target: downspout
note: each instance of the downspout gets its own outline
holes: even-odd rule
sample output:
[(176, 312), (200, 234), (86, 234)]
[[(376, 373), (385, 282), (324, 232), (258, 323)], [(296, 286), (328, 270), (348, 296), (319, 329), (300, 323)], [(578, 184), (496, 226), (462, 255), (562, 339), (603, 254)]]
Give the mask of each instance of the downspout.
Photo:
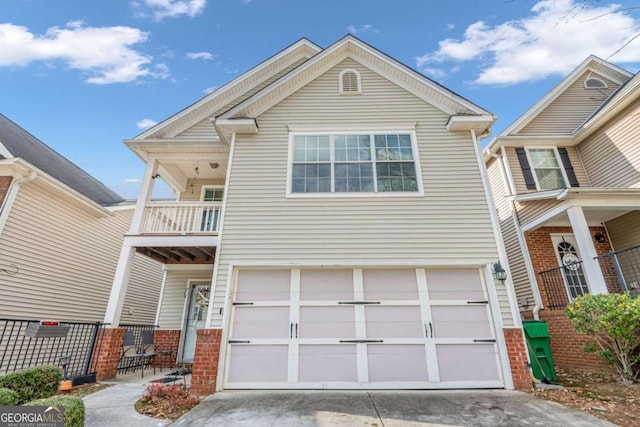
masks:
[(3, 203), (0, 207), (0, 234), (1, 234), (7, 221), (9, 214), (10, 209), (16, 197), (19, 190), (20, 186), (31, 181), (35, 179), (37, 175), (36, 172), (31, 171), (28, 175), (18, 179), (14, 178), (10, 186)]

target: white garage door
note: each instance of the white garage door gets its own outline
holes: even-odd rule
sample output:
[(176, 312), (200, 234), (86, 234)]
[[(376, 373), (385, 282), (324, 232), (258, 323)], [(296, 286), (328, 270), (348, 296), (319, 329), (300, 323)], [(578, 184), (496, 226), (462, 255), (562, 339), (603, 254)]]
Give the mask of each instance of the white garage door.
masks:
[(225, 388), (444, 388), (503, 387), (494, 329), (480, 271), (476, 269), (351, 269), (331, 270), (239, 270), (237, 279), (226, 358)]

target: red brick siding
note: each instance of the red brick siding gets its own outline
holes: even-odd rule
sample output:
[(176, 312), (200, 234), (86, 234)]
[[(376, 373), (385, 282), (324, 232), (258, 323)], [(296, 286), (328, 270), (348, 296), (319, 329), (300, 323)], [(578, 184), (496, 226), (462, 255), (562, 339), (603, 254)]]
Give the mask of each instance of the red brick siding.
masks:
[(197, 329), (196, 345), (192, 373), (192, 380), (191, 389), (195, 394), (202, 395), (210, 394), (215, 392), (221, 344), (222, 329)]
[(7, 193), (8, 193), (9, 188), (12, 181), (12, 177), (8, 176), (0, 176), (0, 204), (1, 206), (3, 202)]
[(513, 382), (516, 389), (527, 389), (532, 387), (532, 380), (529, 372), (526, 345), (524, 339), (523, 329), (519, 328), (504, 328), (503, 330), (505, 337), (508, 354), (512, 375)]
[(126, 328), (103, 328), (98, 338), (99, 347), (97, 350), (97, 380), (100, 381), (115, 378), (117, 373), (117, 369), (121, 355), (124, 338), (126, 332)]
[(170, 350), (173, 351), (172, 355), (156, 356), (158, 357), (162, 357), (162, 360), (154, 360), (154, 365), (159, 366), (161, 361), (163, 367), (171, 367), (175, 366), (178, 354), (181, 331), (179, 330), (158, 329), (154, 331), (154, 340), (155, 348), (159, 351), (166, 351)]

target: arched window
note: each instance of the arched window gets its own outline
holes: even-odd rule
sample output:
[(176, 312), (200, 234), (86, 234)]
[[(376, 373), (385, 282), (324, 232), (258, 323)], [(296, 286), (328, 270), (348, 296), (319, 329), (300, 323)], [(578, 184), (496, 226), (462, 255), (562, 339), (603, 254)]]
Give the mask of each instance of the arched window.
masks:
[(607, 88), (607, 84), (602, 80), (598, 78), (594, 77), (591, 77), (586, 79), (584, 83), (584, 87), (587, 89), (605, 89)]
[(339, 94), (358, 94), (362, 93), (361, 82), (360, 74), (356, 71), (352, 69), (346, 69), (341, 72), (339, 76)]

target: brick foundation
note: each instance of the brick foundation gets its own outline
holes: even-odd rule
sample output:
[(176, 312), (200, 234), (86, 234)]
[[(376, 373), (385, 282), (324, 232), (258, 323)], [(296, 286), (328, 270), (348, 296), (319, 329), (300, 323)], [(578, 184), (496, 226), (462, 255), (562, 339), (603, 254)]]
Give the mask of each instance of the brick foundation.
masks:
[(197, 329), (197, 335), (196, 344), (192, 374), (191, 390), (194, 394), (201, 395), (205, 395), (214, 393), (216, 388), (216, 379), (217, 375), (221, 344), (222, 329)]
[(116, 377), (119, 361), (121, 356), (124, 337), (126, 330), (125, 328), (105, 328), (101, 330), (99, 340), (100, 346), (97, 352), (97, 366), (96, 368), (98, 381), (112, 379)]
[(12, 177), (10, 176), (0, 176), (0, 206), (1, 206), (7, 193), (8, 193), (9, 188), (12, 181)]
[(515, 389), (529, 389), (532, 385), (532, 381), (529, 370), (526, 345), (524, 339), (524, 334), (522, 328), (504, 328), (503, 331), (505, 338), (512, 375), (512, 377)]
[[(161, 361), (163, 367), (175, 367), (177, 358), (181, 332), (180, 330), (158, 329), (154, 331), (154, 344), (156, 349), (160, 351), (165, 351), (169, 350), (174, 351), (172, 355), (155, 356), (153, 362), (156, 366), (160, 366)], [(155, 359), (162, 356), (162, 361)]]

